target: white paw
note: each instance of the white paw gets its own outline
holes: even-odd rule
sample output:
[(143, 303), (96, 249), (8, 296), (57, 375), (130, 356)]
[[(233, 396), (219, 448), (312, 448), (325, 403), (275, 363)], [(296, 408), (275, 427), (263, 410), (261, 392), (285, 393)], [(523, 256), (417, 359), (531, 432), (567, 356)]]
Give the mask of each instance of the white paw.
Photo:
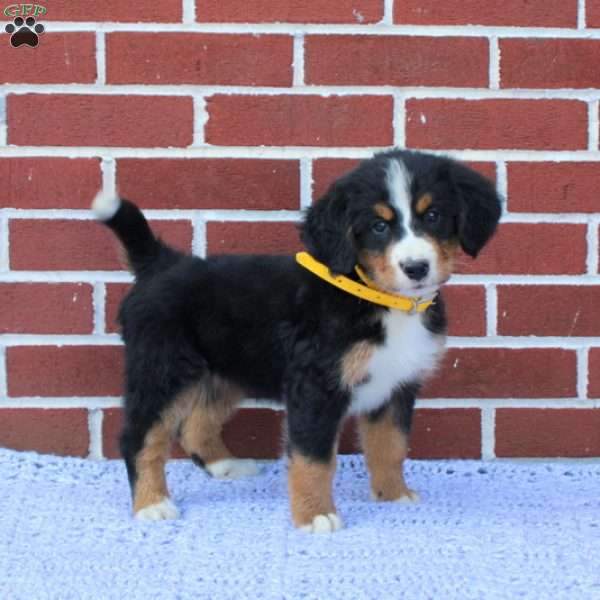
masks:
[[(419, 494), (415, 491), (411, 490), (407, 490), (407, 493), (392, 501), (392, 502), (409, 504), (410, 503), (418, 503), (421, 499)], [(371, 499), (375, 501), (383, 501), (373, 492), (371, 492)]]
[(300, 530), (307, 533), (330, 533), (338, 530), (343, 527), (343, 523), (340, 517), (334, 513), (330, 513), (326, 515), (317, 515), (313, 520), (311, 524), (299, 527)]
[(206, 471), (215, 478), (220, 479), (234, 479), (257, 475), (259, 472), (258, 464), (252, 459), (237, 459), (225, 459), (206, 465)]
[(179, 515), (178, 510), (174, 503), (169, 498), (165, 498), (160, 502), (143, 508), (135, 514), (135, 518), (139, 520), (149, 520), (154, 521), (176, 519)]

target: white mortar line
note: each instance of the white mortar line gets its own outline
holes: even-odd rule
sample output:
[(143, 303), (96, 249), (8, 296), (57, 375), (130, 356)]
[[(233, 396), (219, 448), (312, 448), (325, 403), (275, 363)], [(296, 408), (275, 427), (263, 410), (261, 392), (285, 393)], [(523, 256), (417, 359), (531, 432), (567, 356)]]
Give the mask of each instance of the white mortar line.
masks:
[(205, 257), (207, 250), (207, 244), (206, 229), (207, 231), (206, 220), (199, 210), (194, 216), (192, 220), (193, 228), (193, 232), (192, 251), (196, 256)]
[[(107, 193), (117, 195), (117, 164), (114, 158), (109, 157), (102, 158), (100, 164), (100, 168), (102, 172), (102, 189)], [(88, 210), (84, 211), (59, 211), (53, 210), (51, 214), (80, 214), (84, 216), (95, 218), (92, 212)], [(90, 204), (92, 200), (90, 197)]]
[(600, 32), (596, 29), (584, 29), (549, 27), (538, 27), (462, 25), (404, 25), (392, 23), (392, 10), (393, 0), (385, 0), (384, 18), (381, 22), (374, 24), (325, 24), (303, 23), (136, 23), (110, 22), (78, 22), (58, 21), (52, 22), (52, 32), (71, 31), (97, 31), (110, 32), (117, 31), (140, 32), (188, 32), (224, 34), (272, 35), (283, 34), (294, 35), (299, 29), (308, 34), (328, 34), (415, 36), (450, 37), (495, 37), (593, 39), (600, 39)]
[(103, 414), (102, 410), (92, 409), (88, 413), (88, 425), (90, 441), (88, 458), (90, 459), (99, 460), (103, 458), (102, 449), (102, 432)]
[(406, 147), (406, 100), (403, 94), (394, 94), (393, 101), (393, 135), (394, 145), (401, 148)]
[[(432, 409), (436, 410), (451, 409), (492, 409), (496, 410), (501, 408), (558, 410), (563, 409), (585, 410), (589, 409), (600, 408), (600, 400), (596, 399), (584, 400), (577, 398), (506, 398), (502, 399), (492, 398), (436, 398), (432, 399), (416, 399), (416, 409)], [(2, 403), (2, 408), (84, 408), (88, 410), (118, 408), (122, 406), (122, 397), (83, 397), (11, 397)], [(268, 400), (252, 399), (246, 399), (241, 402), (241, 408), (271, 408), (275, 410), (283, 410), (284, 406)]]
[[(497, 348), (510, 349), (551, 349), (576, 350), (590, 346), (600, 346), (600, 336), (578, 337), (554, 336), (538, 337), (528, 336), (516, 337), (508, 336), (456, 337), (452, 336), (447, 339), (447, 347), (455, 349), (493, 349)], [(94, 333), (90, 334), (55, 334), (51, 335), (37, 334), (0, 334), (0, 344), (8, 347), (24, 345), (54, 346), (75, 345), (101, 345), (122, 346), (121, 337), (115, 333)]]
[(503, 202), (503, 207), (506, 212), (506, 205), (508, 198), (508, 181), (507, 166), (506, 162), (502, 160), (498, 160), (496, 163), (496, 187), (498, 192), (502, 198)]
[[(374, 96), (391, 95), (398, 91), (396, 87), (389, 85), (374, 86), (310, 85), (287, 87), (178, 84), (125, 84), (121, 85), (75, 84), (16, 84), (2, 84), (2, 91), (15, 95), (44, 94), (59, 94), (135, 96), (153, 96), (186, 97), (198, 95), (209, 96), (218, 94), (242, 96), (273, 95), (277, 96), (310, 95), (325, 98), (333, 96), (351, 97), (356, 96)], [(402, 95), (407, 98), (422, 99), (495, 100), (501, 99), (516, 100), (568, 100), (580, 102), (587, 102), (600, 99), (600, 89), (596, 88), (519, 89), (509, 88), (494, 89), (479, 87), (437, 87), (408, 86), (402, 88)]]
[(490, 337), (497, 337), (498, 312), (498, 302), (497, 289), (495, 285), (486, 285), (486, 335)]
[(0, 273), (8, 272), (10, 267), (9, 266), (9, 229), (8, 216), (3, 216), (4, 211), (0, 211)]
[(500, 50), (498, 37), (494, 36), (489, 38), (489, 89), (496, 90), (500, 89), (501, 72), (500, 71)]
[(393, 18), (394, 6), (394, 0), (384, 0), (384, 12), (382, 20), (380, 22), (381, 25), (387, 25), (394, 28)]
[(205, 133), (205, 128), (209, 118), (206, 99), (202, 96), (194, 96), (193, 101), (194, 106), (193, 127), (193, 146), (206, 146)]
[(588, 397), (589, 375), (589, 348), (582, 348), (577, 351), (577, 391), (579, 399), (586, 400), (586, 402)]
[(599, 250), (598, 231), (599, 227), (598, 222), (594, 220), (588, 224), (587, 233), (587, 254), (586, 261), (587, 271), (589, 275), (594, 276), (598, 274), (599, 264)]
[(100, 282), (93, 285), (93, 333), (98, 335), (99, 334), (106, 334), (106, 287), (105, 283)]
[(310, 207), (312, 203), (313, 185), (314, 185), (313, 174), (313, 164), (311, 160), (303, 157), (300, 161), (300, 208), (303, 209)]
[(586, 30), (586, 0), (578, 0), (577, 28), (581, 30)]
[(182, 12), (183, 16), (183, 23), (191, 25), (195, 24), (196, 18), (196, 4), (195, 0), (182, 0), (183, 2)]
[(483, 460), (492, 460), (496, 458), (495, 451), (495, 409), (488, 406), (483, 406), (481, 412), (481, 436), (482, 446), (481, 451)]
[(106, 44), (105, 33), (101, 31), (96, 31), (96, 62), (97, 74), (96, 85), (106, 85)]
[(0, 345), (0, 401), (3, 407), (8, 400), (8, 383), (7, 378), (6, 355), (6, 351), (5, 347)]
[(293, 86), (296, 87), (305, 85), (305, 38), (303, 34), (295, 34), (293, 41)]
[[(531, 224), (566, 224), (595, 226), (600, 225), (600, 215), (593, 213), (506, 213), (502, 214), (502, 223)], [(291, 210), (265, 210), (227, 209), (203, 209), (203, 214), (207, 220), (241, 220), (245, 221), (296, 220), (300, 217), (299, 211)], [(6, 219), (83, 220), (96, 221), (94, 216), (88, 209), (3, 209), (3, 213)], [(173, 220), (192, 220), (195, 215), (195, 210), (185, 209), (145, 209), (144, 213), (149, 219), (166, 221)], [(114, 191), (114, 176), (107, 176), (105, 186)], [(311, 163), (310, 159), (300, 159), (301, 169), (303, 161)]]
[(50, 335), (38, 334), (0, 334), (0, 344), (6, 347), (23, 346), (80, 346), (84, 345), (95, 346), (123, 346), (122, 342), (119, 334), (54, 334)]
[[(600, 275), (497, 275), (454, 275), (451, 282), (446, 285), (452, 286), (457, 285), (485, 285), (489, 284), (504, 285), (561, 285), (594, 286), (600, 285)], [(130, 283), (134, 280), (127, 271), (11, 271), (6, 273), (0, 273), (0, 282), (45, 282), (49, 283), (78, 282), (93, 284), (97, 282), (124, 283)], [(290, 219), (271, 219), (276, 222), (281, 221), (294, 222)], [(232, 221), (245, 221), (242, 219), (232, 219)]]
[[(390, 146), (352, 147), (271, 146), (244, 147), (240, 146), (217, 146), (177, 148), (147, 148), (38, 146), (9, 146), (0, 150), (0, 157), (46, 157), (51, 156), (65, 158), (96, 158), (101, 155), (110, 158), (205, 158), (277, 159), (298, 160), (302, 158), (338, 158), (359, 159), (371, 157), (374, 153), (388, 150)], [(459, 160), (477, 162), (515, 161), (520, 162), (600, 162), (600, 151), (578, 150), (573, 151), (501, 149), (495, 150), (460, 149), (422, 149), (433, 155), (449, 156)]]
[(598, 100), (593, 100), (588, 103), (588, 149), (591, 151), (597, 151), (599, 147), (599, 104)]

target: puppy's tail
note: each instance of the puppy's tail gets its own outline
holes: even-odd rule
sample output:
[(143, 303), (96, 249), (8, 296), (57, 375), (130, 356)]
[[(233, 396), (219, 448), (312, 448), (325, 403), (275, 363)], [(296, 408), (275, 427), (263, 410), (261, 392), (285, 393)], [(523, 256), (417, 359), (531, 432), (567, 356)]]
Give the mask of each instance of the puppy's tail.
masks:
[(167, 246), (154, 235), (147, 221), (139, 208), (132, 202), (101, 191), (94, 200), (91, 207), (97, 218), (114, 232), (122, 244), (126, 254), (126, 261), (133, 274), (137, 277), (147, 276), (164, 269), (177, 261), (181, 254), (175, 250)]

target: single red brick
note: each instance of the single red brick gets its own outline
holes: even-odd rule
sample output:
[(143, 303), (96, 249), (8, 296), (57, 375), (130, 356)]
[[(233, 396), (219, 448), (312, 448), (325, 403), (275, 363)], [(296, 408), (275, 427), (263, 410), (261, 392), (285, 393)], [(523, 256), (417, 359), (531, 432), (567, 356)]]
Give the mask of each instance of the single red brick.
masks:
[(339, 23), (362, 24), (379, 22), (383, 17), (383, 0), (337, 0), (333, 2), (329, 0), (312, 0), (308, 2), (299, 2), (295, 0), (255, 0), (251, 2), (244, 0), (196, 0), (196, 13), (198, 22), (268, 23), (274, 22), (291, 23)]
[(237, 35), (182, 33), (152, 33), (120, 32), (107, 35), (107, 82), (114, 84), (187, 84), (212, 85), (292, 86), (293, 36), (273, 35)]
[(465, 255), (459, 262), (458, 270), (462, 273), (496, 274), (494, 273), (533, 275), (583, 274), (586, 270), (587, 246), (586, 236), (587, 232), (585, 224), (527, 223), (505, 223), (500, 226), (496, 234), (475, 260)]
[[(120, 270), (124, 268), (120, 260), (119, 244), (113, 233), (100, 223), (94, 221), (80, 220), (13, 219), (9, 221), (10, 243), (10, 265), (12, 270)], [(191, 251), (192, 235), (192, 228), (189, 221), (152, 221), (151, 225), (156, 234), (167, 243), (185, 251)]]
[(600, 177), (600, 163), (589, 162), (533, 163), (508, 163), (508, 209), (512, 212), (579, 212), (592, 213), (600, 210), (600, 203), (597, 197), (598, 182)]
[(206, 101), (209, 118), (206, 128), (206, 140), (212, 145), (258, 146), (385, 146), (393, 143), (392, 119), (393, 115), (393, 101), (391, 96), (352, 96), (276, 95), (270, 96), (258, 95), (214, 95)]
[[(481, 458), (481, 418), (479, 409), (420, 409), (415, 411), (413, 427), (410, 438), (410, 447), (409, 456), (414, 459), (471, 458)], [(355, 420), (349, 418), (345, 425), (340, 442), (339, 454), (353, 454), (361, 451)]]
[(496, 410), (495, 428), (496, 438), (495, 452), (497, 457), (600, 457), (600, 410), (554, 409), (507, 409)]
[(90, 445), (87, 411), (83, 409), (0, 409), (0, 446), (22, 451), (34, 451), (40, 453), (84, 457), (88, 455)]
[(139, 0), (135, 3), (135, 7), (120, 0), (104, 0), (100, 2), (74, 2), (70, 0), (52, 0), (49, 6), (45, 6), (48, 12), (38, 17), (38, 21), (88, 21), (93, 22), (98, 21), (121, 22), (182, 22), (182, 0), (163, 0), (159, 2), (147, 0)]
[(592, 398), (600, 398), (600, 348), (591, 348), (589, 352), (589, 378), (588, 395)]
[(120, 159), (117, 164), (117, 177), (120, 194), (135, 201), (145, 208), (198, 209), (297, 210), (299, 206), (299, 165), (297, 161), (284, 160), (224, 159)]
[(484, 7), (480, 0), (396, 0), (394, 4), (394, 22), (400, 24), (439, 25), (476, 25), (499, 26), (544, 27), (577, 27), (577, 0), (511, 0), (486, 2)]
[(0, 312), (0, 333), (73, 334), (91, 333), (93, 329), (92, 287), (88, 284), (0, 283), (0, 304), (3, 308)]
[(18, 60), (15, 54), (15, 49), (8, 43), (0, 44), (0, 83), (58, 84), (77, 83), (94, 83), (97, 77), (95, 37), (94, 33), (80, 32), (61, 32), (44, 35), (40, 44), (41, 52), (31, 51), (24, 53), (19, 53)]
[(301, 249), (296, 223), (286, 222), (209, 222), (207, 228), (207, 248), (209, 254), (233, 253), (290, 254), (297, 252)]
[(576, 396), (577, 365), (575, 351), (552, 348), (510, 349), (506, 348), (471, 348), (467, 349), (449, 349), (439, 372), (427, 386), (423, 394), (426, 397), (471, 398), (555, 398)]
[(53, 208), (89, 208), (91, 200), (102, 185), (102, 178), (99, 159), (37, 158), (19, 157), (17, 158), (0, 158), (0, 179), (3, 183), (4, 188), (0, 198), (0, 208), (44, 209)]
[[(327, 189), (336, 179), (352, 170), (361, 163), (360, 159), (346, 159), (324, 158), (313, 161), (313, 200), (316, 200), (326, 193)], [(467, 162), (466, 164), (480, 173), (492, 181), (496, 180), (496, 164), (489, 162)]]
[(305, 79), (308, 84), (341, 85), (445, 86), (450, 87), (487, 87), (489, 82), (489, 42), (486, 38), (462, 37), (386, 36), (320, 35), (307, 37), (305, 41)]
[(586, 8), (586, 26), (590, 28), (596, 28), (600, 27), (600, 0), (587, 0), (585, 4)]
[(407, 122), (406, 126), (407, 146), (412, 147), (442, 149), (494, 149), (571, 150), (587, 148), (588, 111), (586, 103), (574, 100), (487, 99), (481, 100), (446, 99), (407, 100)]
[[(239, 458), (272, 459), (280, 457), (283, 452), (282, 430), (284, 415), (283, 411), (267, 409), (254, 409), (242, 408), (226, 423), (223, 429), (223, 438), (226, 445), (233, 455)], [(122, 410), (117, 408), (104, 410), (102, 435), (103, 443), (103, 455), (107, 458), (117, 458), (121, 456), (118, 441), (123, 421)], [(178, 443), (173, 443), (172, 458), (188, 458), (187, 454)]]
[(486, 333), (486, 296), (484, 286), (462, 286), (453, 285), (444, 287), (443, 294), (447, 309), (449, 326), (449, 335), (456, 336), (484, 336)]
[(115, 284), (107, 284), (106, 288), (105, 331), (109, 333), (114, 333), (120, 330), (117, 320), (118, 311), (121, 302), (127, 293), (131, 288), (131, 284), (113, 283)]
[(332, 183), (341, 176), (351, 171), (360, 164), (361, 159), (340, 159), (324, 158), (313, 161), (313, 201), (317, 200), (325, 194)]
[(566, 39), (536, 39), (518, 38), (518, 39), (500, 39), (500, 51), (501, 87), (506, 88), (595, 88), (600, 87), (600, 74), (596, 68), (597, 60), (600, 50), (600, 40)]
[(600, 321), (598, 317), (598, 308), (600, 304), (600, 287), (594, 286), (542, 285), (498, 286), (498, 333), (502, 335), (515, 336), (531, 335), (542, 336), (600, 336)]
[(8, 388), (8, 395), (12, 397), (32, 396), (53, 397), (86, 396), (120, 396), (122, 392), (123, 350), (120, 346), (19, 346), (7, 348), (6, 353)]
[(30, 94), (18, 95), (10, 94), (7, 99), (7, 113), (8, 143), (12, 145), (55, 146), (176, 147), (186, 147), (192, 143), (194, 119), (192, 97), (182, 97), (125, 95), (61, 94)]

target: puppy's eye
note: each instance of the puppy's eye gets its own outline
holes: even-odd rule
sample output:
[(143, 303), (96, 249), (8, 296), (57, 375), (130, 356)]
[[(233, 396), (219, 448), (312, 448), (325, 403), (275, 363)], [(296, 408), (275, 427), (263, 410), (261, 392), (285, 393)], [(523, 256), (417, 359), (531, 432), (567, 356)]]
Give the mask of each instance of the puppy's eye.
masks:
[(424, 219), (427, 223), (432, 224), (437, 224), (440, 220), (441, 216), (439, 212), (435, 209), (429, 209), (424, 215)]
[(388, 223), (386, 221), (382, 220), (377, 220), (379, 221), (375, 221), (371, 227), (373, 232), (379, 235), (386, 233), (389, 227)]

